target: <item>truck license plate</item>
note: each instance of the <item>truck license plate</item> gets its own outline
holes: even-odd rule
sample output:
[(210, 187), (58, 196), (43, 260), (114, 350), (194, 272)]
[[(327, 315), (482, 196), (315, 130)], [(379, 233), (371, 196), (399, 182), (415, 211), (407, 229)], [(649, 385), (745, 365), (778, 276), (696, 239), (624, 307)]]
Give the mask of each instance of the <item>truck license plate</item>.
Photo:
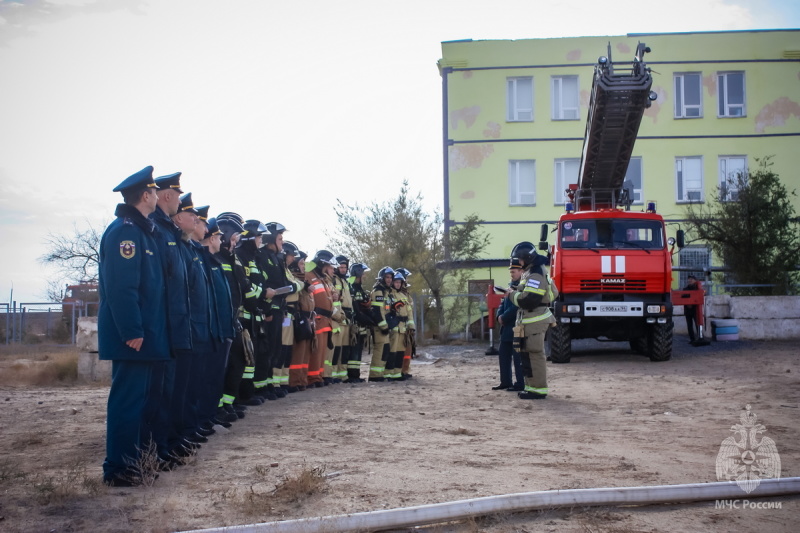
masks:
[(599, 311), (604, 312), (618, 312), (623, 313), (628, 311), (628, 310), (627, 306), (599, 306)]

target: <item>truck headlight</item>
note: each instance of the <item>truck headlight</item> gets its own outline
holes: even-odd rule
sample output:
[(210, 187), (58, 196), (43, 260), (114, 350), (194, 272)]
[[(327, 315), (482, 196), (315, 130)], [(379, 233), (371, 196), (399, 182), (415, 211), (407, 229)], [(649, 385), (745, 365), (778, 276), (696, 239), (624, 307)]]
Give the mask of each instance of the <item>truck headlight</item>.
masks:
[(579, 313), (580, 311), (580, 305), (567, 305), (567, 312), (570, 313)]
[(647, 312), (651, 314), (655, 314), (662, 313), (665, 311), (663, 306), (655, 305), (648, 305), (647, 308)]

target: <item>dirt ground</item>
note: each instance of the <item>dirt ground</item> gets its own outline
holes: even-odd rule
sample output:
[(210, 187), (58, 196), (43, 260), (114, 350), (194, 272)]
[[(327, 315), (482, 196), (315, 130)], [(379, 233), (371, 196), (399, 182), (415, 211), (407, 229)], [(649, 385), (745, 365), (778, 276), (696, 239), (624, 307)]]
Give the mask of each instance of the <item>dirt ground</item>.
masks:
[[(570, 365), (548, 365), (551, 394), (545, 401), (523, 401), (510, 392), (490, 390), (498, 382), (497, 357), (483, 355), (487, 345), (423, 346), (413, 368), (414, 379), (403, 383), (340, 384), (300, 393), (252, 409), (228, 431), (216, 434), (187, 465), (161, 475), (151, 487), (110, 488), (100, 485), (107, 387), (94, 384), (65, 387), (0, 386), (0, 531), (165, 532), (395, 508), (503, 494), (558, 489), (716, 482), (715, 463), (720, 446), (747, 403), (775, 442), (782, 461), (781, 477), (800, 476), (800, 360), (796, 342), (731, 342), (700, 348), (688, 346), (686, 337), (676, 336), (674, 358), (666, 363), (654, 363), (629, 351), (626, 345), (582, 340)], [(557, 509), (479, 518), (423, 529), (444, 532), (618, 531), (796, 531), (800, 515), (800, 497), (767, 498), (781, 509), (715, 509), (715, 501), (674, 505)], [(289, 487), (306, 476), (320, 482), (319, 486)]]

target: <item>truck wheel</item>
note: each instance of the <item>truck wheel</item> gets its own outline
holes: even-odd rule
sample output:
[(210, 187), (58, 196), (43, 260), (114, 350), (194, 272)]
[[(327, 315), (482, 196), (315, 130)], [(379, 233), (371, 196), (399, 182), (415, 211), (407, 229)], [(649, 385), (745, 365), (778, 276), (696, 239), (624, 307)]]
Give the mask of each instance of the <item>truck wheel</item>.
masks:
[(569, 324), (563, 324), (559, 323), (554, 327), (550, 328), (549, 333), (550, 360), (555, 363), (569, 363), (571, 358), (571, 341), (570, 328)]
[(640, 355), (645, 355), (647, 351), (647, 336), (642, 336), (640, 337), (635, 337), (630, 339), (630, 346), (632, 351)]
[(666, 361), (670, 359), (672, 354), (673, 328), (673, 323), (671, 320), (663, 324), (655, 324), (651, 329), (648, 340), (649, 347), (648, 353), (650, 360), (655, 362)]

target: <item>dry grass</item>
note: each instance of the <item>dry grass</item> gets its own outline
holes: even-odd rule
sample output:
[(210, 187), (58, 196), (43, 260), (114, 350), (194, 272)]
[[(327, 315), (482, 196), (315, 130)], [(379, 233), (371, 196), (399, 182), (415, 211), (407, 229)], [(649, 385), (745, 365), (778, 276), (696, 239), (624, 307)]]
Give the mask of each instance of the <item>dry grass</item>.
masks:
[(28, 346), (3, 346), (0, 352), (0, 385), (25, 386), (47, 386), (76, 384), (78, 376), (78, 352), (76, 347)]
[(322, 490), (326, 485), (325, 466), (311, 467), (305, 466), (295, 475), (284, 477), (277, 485), (274, 492), (275, 496), (285, 502), (292, 503), (297, 503)]
[(60, 505), (72, 500), (86, 496), (93, 497), (97, 496), (102, 489), (101, 481), (95, 476), (88, 475), (86, 462), (77, 461), (69, 465), (65, 471), (51, 475), (45, 474), (37, 474), (29, 478), (33, 497), (40, 505)]
[(446, 433), (453, 435), (457, 435), (474, 436), (478, 434), (478, 433), (472, 430), (466, 428), (460, 427), (459, 428), (447, 430)]
[[(327, 488), (327, 479), (324, 466), (310, 467), (304, 465), (296, 474), (285, 476), (277, 482), (273, 490), (260, 489), (264, 482), (253, 484), (242, 493), (233, 488), (218, 495), (220, 500), (233, 503), (243, 514), (250, 516), (267, 516), (275, 513), (276, 509), (291, 505), (302, 503), (312, 496), (324, 492)], [(256, 464), (255, 470), (257, 475), (265, 482), (271, 468)]]

